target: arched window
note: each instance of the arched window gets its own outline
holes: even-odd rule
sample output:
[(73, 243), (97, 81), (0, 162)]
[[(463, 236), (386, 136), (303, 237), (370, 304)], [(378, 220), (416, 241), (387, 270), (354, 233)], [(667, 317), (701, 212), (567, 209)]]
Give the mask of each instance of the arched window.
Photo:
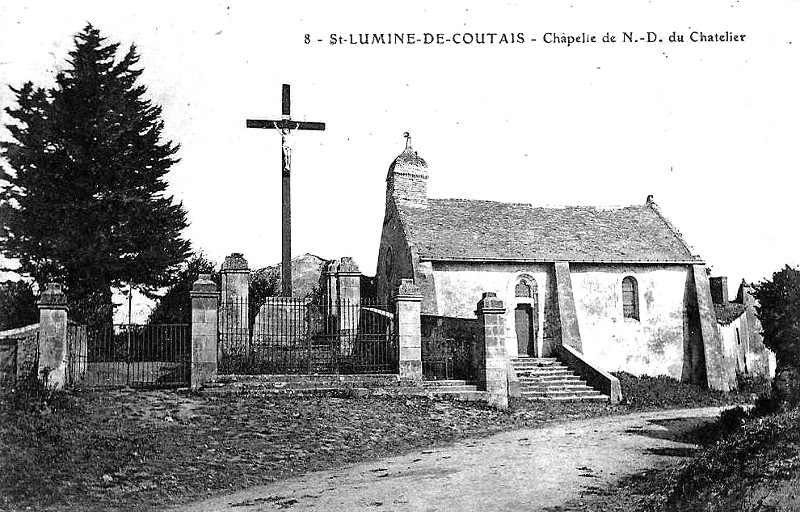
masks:
[(515, 287), (515, 297), (533, 298), (536, 285), (534, 281), (533, 288), (526, 279), (521, 279)]
[(622, 282), (622, 292), (623, 314), (624, 318), (631, 318), (639, 320), (639, 311), (638, 288), (637, 282), (635, 278), (631, 276), (626, 276)]

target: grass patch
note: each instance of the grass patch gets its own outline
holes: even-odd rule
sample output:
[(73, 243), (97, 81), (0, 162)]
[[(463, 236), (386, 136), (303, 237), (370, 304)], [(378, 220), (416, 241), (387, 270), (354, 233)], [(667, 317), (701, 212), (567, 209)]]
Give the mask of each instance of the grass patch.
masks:
[(665, 376), (652, 377), (648, 376), (637, 377), (627, 372), (616, 372), (612, 374), (619, 379), (622, 390), (623, 404), (627, 405), (631, 410), (646, 410), (676, 408), (684, 408), (733, 405), (752, 402), (764, 385), (759, 381), (754, 381), (734, 392), (723, 392), (704, 388), (695, 384), (681, 382), (671, 377)]

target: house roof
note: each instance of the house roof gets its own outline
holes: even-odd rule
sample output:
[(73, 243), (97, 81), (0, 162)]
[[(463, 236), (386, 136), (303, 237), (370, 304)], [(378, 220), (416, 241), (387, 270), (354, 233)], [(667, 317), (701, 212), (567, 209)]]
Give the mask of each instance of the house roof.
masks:
[(530, 204), (454, 199), (427, 199), (427, 206), (414, 206), (398, 204), (398, 210), (409, 241), (416, 249), (420, 258), (425, 260), (534, 261), (607, 262), (632, 263), (636, 262), (701, 263), (699, 257), (693, 256), (678, 232), (660, 213), (654, 203), (618, 208), (572, 207), (534, 207)]
[(743, 304), (729, 302), (725, 304), (714, 304), (714, 306), (717, 322), (722, 325), (727, 325), (729, 324), (738, 318), (744, 313), (746, 308)]

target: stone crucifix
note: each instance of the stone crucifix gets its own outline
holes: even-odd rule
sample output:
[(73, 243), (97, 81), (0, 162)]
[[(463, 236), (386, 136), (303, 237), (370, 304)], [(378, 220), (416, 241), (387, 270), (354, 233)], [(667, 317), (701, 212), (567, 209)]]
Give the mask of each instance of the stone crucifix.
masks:
[(291, 149), (288, 143), (288, 137), (292, 130), (313, 130), (320, 131), (325, 130), (325, 123), (319, 122), (295, 121), (291, 119), (290, 104), (290, 85), (282, 84), (282, 115), (280, 120), (247, 119), (246, 124), (247, 128), (274, 129), (280, 131), (282, 142), (281, 150), (282, 172), (282, 270), (281, 274), (282, 286), (282, 296), (287, 297), (292, 297), (291, 244), (291, 193), (290, 184), (291, 162)]

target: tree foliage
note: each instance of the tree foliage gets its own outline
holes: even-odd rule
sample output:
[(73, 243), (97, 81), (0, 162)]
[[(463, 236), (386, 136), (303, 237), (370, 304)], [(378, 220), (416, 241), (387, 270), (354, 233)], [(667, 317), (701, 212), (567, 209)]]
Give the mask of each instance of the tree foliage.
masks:
[(773, 384), (773, 397), (779, 407), (800, 405), (800, 270), (794, 269), (788, 266), (773, 274), (771, 281), (767, 280), (754, 286), (754, 296), (758, 302), (756, 312), (762, 325), (764, 344), (775, 353), (777, 361), (776, 375)]
[(191, 303), (190, 294), (193, 284), (198, 278), (200, 274), (211, 274), (213, 280), (219, 288), (220, 282), (220, 276), (215, 264), (202, 253), (198, 253), (191, 256), (176, 277), (164, 296), (159, 299), (157, 304), (148, 318), (148, 324), (183, 324), (191, 322)]
[(764, 343), (767, 347), (775, 352), (778, 358), (796, 366), (800, 366), (800, 271), (787, 266), (783, 269), (773, 274), (771, 281), (767, 280), (754, 286), (754, 295), (759, 303), (756, 307), (756, 312), (762, 324)]
[(166, 174), (177, 161), (178, 146), (162, 138), (161, 108), (146, 98), (146, 88), (138, 82), (142, 73), (135, 45), (118, 59), (119, 43), (107, 43), (96, 28), (88, 24), (76, 37), (65, 69), (57, 75), (55, 86), (43, 89), (29, 82), (14, 90), (18, 106), (4, 109), (14, 121), (6, 126), (14, 140), (0, 143), (0, 154), (9, 166), (0, 172), (0, 183), (7, 182), (0, 192), (0, 215), (5, 218), (2, 240), (6, 256), (19, 259), (21, 270), (41, 283), (55, 279), (65, 284), (72, 303), (84, 308), (111, 304), (111, 286), (133, 285), (148, 291), (167, 284), (189, 252), (189, 243), (180, 236), (187, 224), (185, 209), (166, 194)]
[(37, 323), (39, 319), (36, 294), (31, 283), (25, 281), (9, 282), (0, 282), (0, 331), (20, 327)]

